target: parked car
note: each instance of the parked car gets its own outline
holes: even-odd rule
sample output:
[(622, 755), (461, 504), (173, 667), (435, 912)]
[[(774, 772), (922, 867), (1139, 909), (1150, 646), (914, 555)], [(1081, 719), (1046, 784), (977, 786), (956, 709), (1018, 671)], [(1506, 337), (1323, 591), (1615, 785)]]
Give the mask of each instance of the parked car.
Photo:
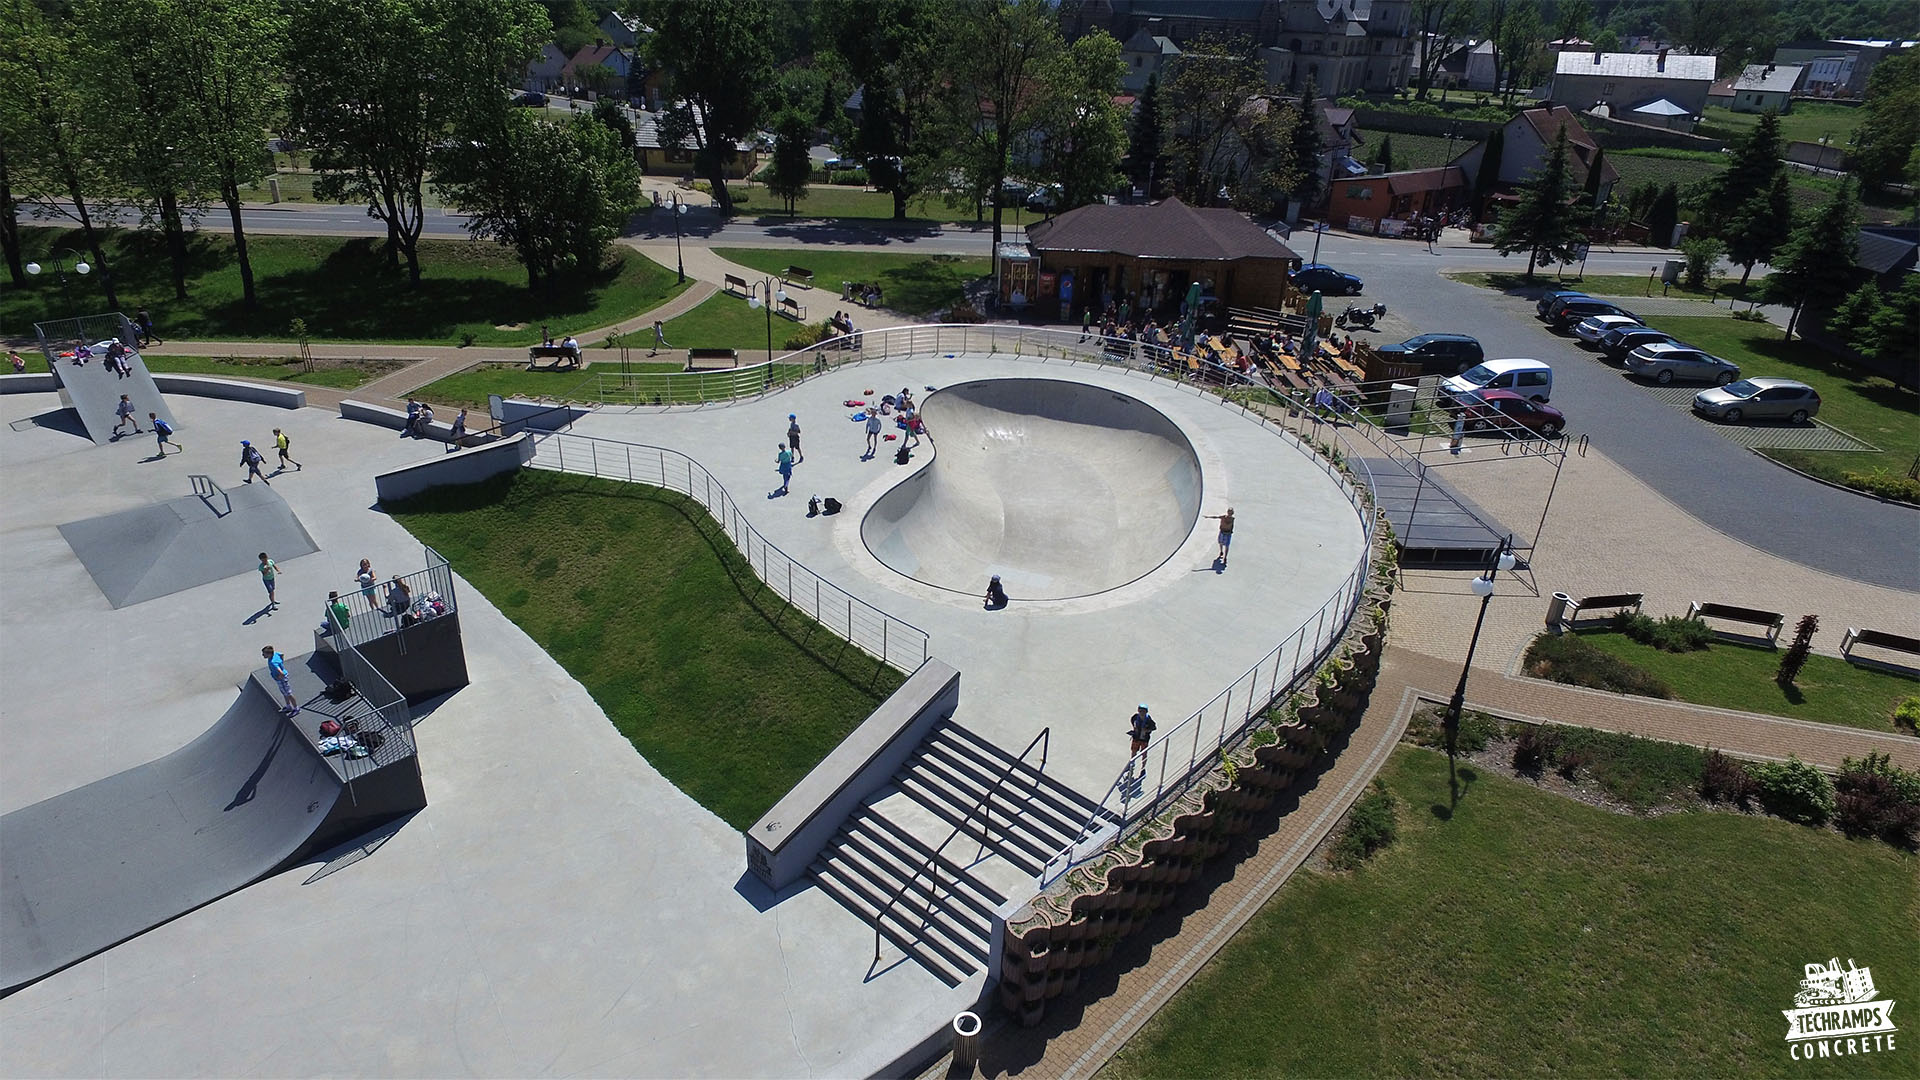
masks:
[(1725, 386), (1739, 378), (1740, 372), (1738, 365), (1690, 346), (1674, 343), (1653, 343), (1640, 346), (1626, 355), (1624, 363), (1628, 372), (1652, 379), (1663, 386), (1678, 380), (1710, 382)]
[(1484, 361), (1484, 352), (1477, 339), (1463, 334), (1436, 333), (1419, 335), (1401, 343), (1381, 346), (1377, 351), (1388, 362), (1418, 362), (1423, 374), (1449, 375), (1464, 372)]
[(1485, 392), (1491, 390), (1512, 390), (1542, 404), (1550, 399), (1554, 375), (1548, 365), (1537, 359), (1511, 358), (1485, 361), (1466, 372), (1448, 379), (1441, 384), (1443, 392), (1458, 403), (1476, 400)]
[(1575, 290), (1554, 290), (1545, 294), (1536, 301), (1536, 316), (1543, 319), (1547, 316), (1553, 304), (1566, 299), (1584, 297), (1588, 294)]
[(533, 91), (527, 91), (519, 94), (513, 100), (513, 104), (528, 107), (538, 107), (547, 105), (549, 98), (545, 94)]
[(1573, 328), (1576, 337), (1586, 344), (1597, 346), (1601, 338), (1607, 333), (1615, 329), (1641, 325), (1637, 320), (1629, 316), (1617, 315), (1595, 315), (1581, 321)]
[(1301, 267), (1291, 278), (1294, 287), (1305, 292), (1319, 291), (1325, 296), (1360, 295), (1363, 291), (1364, 283), (1359, 277), (1341, 272), (1325, 264), (1310, 263)]
[(1569, 299), (1556, 303), (1550, 310), (1547, 320), (1550, 328), (1557, 332), (1565, 332), (1585, 319), (1599, 315), (1625, 316), (1636, 322), (1642, 321), (1631, 312), (1609, 301), (1588, 297)]
[(1625, 326), (1608, 333), (1600, 339), (1599, 346), (1601, 353), (1611, 360), (1620, 361), (1634, 349), (1648, 344), (1678, 341), (1666, 332), (1643, 326)]
[(1551, 439), (1565, 429), (1565, 417), (1559, 410), (1510, 390), (1484, 390), (1477, 400), (1464, 403), (1465, 424), (1469, 430), (1497, 430), (1511, 436), (1521, 428)]
[(1797, 424), (1805, 422), (1818, 413), (1821, 398), (1809, 385), (1790, 379), (1771, 377), (1755, 377), (1699, 392), (1694, 397), (1692, 410), (1701, 415), (1731, 423), (1754, 419), (1786, 419)]

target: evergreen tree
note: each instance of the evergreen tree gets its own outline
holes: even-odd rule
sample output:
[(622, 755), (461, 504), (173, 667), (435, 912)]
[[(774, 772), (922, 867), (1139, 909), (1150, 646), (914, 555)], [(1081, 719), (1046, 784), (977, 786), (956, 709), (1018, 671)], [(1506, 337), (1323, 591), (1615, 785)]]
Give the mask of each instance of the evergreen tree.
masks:
[(1853, 138), (1853, 146), (1848, 156), (1851, 167), (1867, 185), (1877, 185), (1898, 180), (1920, 143), (1920, 56), (1910, 53), (1890, 56), (1874, 68), (1868, 80), (1862, 111), (1865, 115)]
[(1649, 244), (1655, 247), (1668, 247), (1672, 242), (1673, 234), (1679, 219), (1679, 199), (1677, 185), (1671, 182), (1661, 188), (1648, 211), (1646, 221), (1650, 233)]
[(1545, 164), (1522, 187), (1518, 205), (1499, 220), (1493, 245), (1503, 256), (1526, 250), (1530, 256), (1525, 276), (1530, 280), (1538, 262), (1569, 262), (1582, 238), (1579, 213), (1572, 201), (1575, 191), (1571, 180), (1566, 132), (1563, 127), (1557, 134)]
[(1794, 310), (1785, 334), (1790, 339), (1803, 313), (1816, 317), (1835, 308), (1852, 292), (1858, 273), (1855, 264), (1858, 235), (1852, 180), (1843, 178), (1840, 190), (1819, 211), (1795, 229), (1774, 260), (1771, 274), (1764, 280), (1763, 296), (1767, 301), (1791, 304)]
[(1165, 182), (1167, 170), (1162, 135), (1162, 120), (1157, 73), (1151, 76), (1137, 103), (1130, 134), (1129, 150), (1124, 168), (1129, 179), (1151, 199), (1157, 196), (1156, 188)]
[(1793, 205), (1788, 176), (1783, 170), (1777, 173), (1771, 187), (1758, 193), (1737, 211), (1725, 230), (1728, 259), (1743, 266), (1742, 285), (1747, 284), (1754, 264), (1768, 259), (1790, 236), (1793, 224)]
[(1897, 290), (1883, 296), (1875, 283), (1867, 282), (1835, 310), (1833, 321), (1845, 334), (1849, 346), (1870, 357), (1883, 358), (1905, 355), (1911, 360), (1914, 342), (1920, 339), (1920, 276), (1909, 273)]
[(765, 181), (770, 194), (783, 201), (790, 215), (796, 212), (796, 202), (805, 197), (812, 167), (808, 152), (812, 126), (807, 116), (790, 107), (777, 117), (774, 125), (775, 139), (770, 166)]
[(1383, 172), (1393, 172), (1394, 168), (1391, 150), (1391, 138), (1390, 133), (1382, 136), (1379, 148), (1375, 156), (1373, 163), (1381, 166)]
[(1703, 186), (1699, 209), (1707, 227), (1717, 231), (1756, 195), (1765, 192), (1784, 167), (1782, 160), (1783, 149), (1777, 114), (1769, 110), (1762, 113), (1757, 124), (1730, 148), (1728, 169), (1707, 180)]
[(1484, 205), (1487, 196), (1491, 194), (1498, 183), (1504, 144), (1504, 128), (1495, 128), (1487, 135), (1474, 183), (1474, 197), (1477, 203)]
[(1291, 140), (1291, 155), (1298, 177), (1292, 192), (1305, 208), (1312, 208), (1317, 202), (1324, 179), (1321, 164), (1321, 158), (1324, 149), (1318, 127), (1319, 113), (1317, 81), (1309, 74), (1300, 102)]
[(1603, 182), (1603, 170), (1605, 163), (1605, 153), (1604, 148), (1597, 148), (1596, 152), (1585, 181), (1585, 191), (1591, 203), (1597, 207), (1600, 203), (1600, 193)]

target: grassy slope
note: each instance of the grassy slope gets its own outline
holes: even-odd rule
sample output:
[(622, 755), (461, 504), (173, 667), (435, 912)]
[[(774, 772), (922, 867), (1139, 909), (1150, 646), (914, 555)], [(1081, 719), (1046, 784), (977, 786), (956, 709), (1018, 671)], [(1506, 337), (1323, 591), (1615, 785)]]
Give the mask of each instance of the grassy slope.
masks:
[[(119, 283), (120, 308), (130, 314), (144, 304), (151, 309), (163, 340), (229, 339), (290, 340), (288, 325), (294, 317), (305, 318), (312, 339), (456, 345), (469, 332), (480, 345), (536, 344), (543, 321), (557, 333), (589, 331), (642, 313), (681, 291), (670, 271), (631, 251), (616, 248), (610, 266), (584, 283), (558, 285), (551, 301), (529, 295), (524, 272), (506, 249), (493, 244), (445, 240), (422, 242), (423, 279), (418, 290), (407, 286), (403, 272), (389, 272), (374, 240), (324, 237), (250, 235), (248, 243), (260, 304), (253, 312), (242, 309), (240, 277), (229, 235), (208, 231), (193, 235), (188, 302), (175, 302), (165, 253), (156, 234), (110, 233), (107, 254)], [(96, 275), (70, 282), (68, 295), (46, 274), (29, 289), (0, 291), (0, 333), (30, 335), (35, 320), (107, 310)], [(77, 230), (21, 229), (27, 257), (45, 260), (56, 249), (81, 246)], [(495, 329), (513, 323), (527, 324), (524, 330)]]
[(877, 282), (883, 290), (882, 304), (889, 309), (920, 317), (959, 302), (964, 283), (991, 273), (991, 262), (983, 257), (820, 251), (800, 252), (775, 249), (716, 248), (715, 253), (728, 260), (776, 275), (797, 259), (814, 272), (817, 288), (792, 290), (795, 297), (809, 306), (809, 317), (817, 322), (830, 316), (834, 308), (854, 307), (856, 322), (862, 321), (857, 306), (839, 301), (842, 281)]
[[(258, 358), (145, 355), (142, 359), (151, 372), (265, 379), (338, 389), (352, 389), (405, 365), (399, 361), (365, 361), (329, 362), (318, 365), (313, 372), (304, 372), (300, 361), (278, 357)], [(28, 372), (44, 372), (48, 367), (39, 349), (22, 349)]]
[(902, 682), (903, 677), (824, 631), (782, 603), (754, 578), (722, 530), (695, 503), (660, 489), (553, 473), (526, 472), (494, 482), (436, 493), (394, 514), (411, 532), (443, 553), (462, 574), (585, 686), (623, 735), (670, 781), (737, 829), (745, 830)]
[[(1866, 111), (1856, 106), (1796, 101), (1788, 113), (1779, 117), (1782, 142), (1818, 142), (1823, 135), (1829, 136), (1830, 145), (1845, 146), (1866, 115)], [(1697, 134), (1725, 140), (1744, 135), (1758, 125), (1759, 113), (1737, 113), (1725, 107), (1714, 106), (1707, 108)]]
[(1920, 860), (1886, 846), (1766, 819), (1696, 812), (1646, 819), (1611, 814), (1504, 778), (1478, 776), (1447, 822), (1447, 764), (1438, 753), (1403, 747), (1382, 772), (1399, 803), (1400, 841), (1350, 876), (1307, 871), (1298, 874), (1121, 1053), (1101, 1077), (1294, 1076), (1911, 1076), (1912, 1050), (1799, 1064), (1789, 1059), (1780, 1009), (1790, 1008), (1803, 964), (1815, 958), (1852, 956), (1872, 968), (1883, 997), (1903, 1002), (1920, 994), (1920, 974), (1910, 962), (1920, 906)]
[[(1773, 680), (1783, 651), (1719, 642), (1707, 650), (1684, 653), (1665, 652), (1610, 631), (1586, 631), (1581, 636), (1595, 646), (1656, 675), (1672, 688), (1675, 698), (1693, 703), (1888, 732), (1896, 731), (1891, 720), (1892, 710), (1906, 697), (1920, 695), (1920, 680), (1859, 668), (1840, 659), (1819, 655), (1810, 656), (1792, 691), (1785, 691)], [(1843, 630), (1828, 626), (1823, 632), (1836, 638)]]
[[(1396, 170), (1405, 170), (1438, 167), (1446, 164), (1448, 160), (1449, 139), (1442, 136), (1360, 129), (1359, 133), (1363, 141), (1354, 151), (1354, 157), (1366, 163), (1374, 162), (1383, 139), (1391, 138), (1391, 149)], [(1455, 138), (1451, 143), (1452, 154), (1457, 156), (1473, 145), (1473, 139)]]
[(1844, 472), (1902, 472), (1920, 453), (1920, 396), (1880, 378), (1864, 377), (1803, 341), (1785, 341), (1778, 327), (1732, 319), (1724, 315), (1695, 317), (1650, 316), (1649, 323), (1706, 350), (1740, 364), (1744, 375), (1782, 376), (1802, 380), (1815, 387), (1823, 398), (1819, 418), (1880, 448), (1885, 453), (1769, 450), (1766, 454), (1804, 471), (1838, 482)]

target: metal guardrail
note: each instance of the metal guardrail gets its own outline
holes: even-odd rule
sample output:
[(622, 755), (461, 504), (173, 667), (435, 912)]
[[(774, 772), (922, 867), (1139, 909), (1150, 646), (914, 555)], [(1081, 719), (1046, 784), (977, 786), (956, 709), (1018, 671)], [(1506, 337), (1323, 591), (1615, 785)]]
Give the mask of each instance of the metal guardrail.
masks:
[[(453, 614), (458, 610), (453, 575), (447, 561), (430, 547), (425, 547), (428, 565), (423, 569), (402, 575), (394, 575), (366, 590), (355, 583), (351, 590), (341, 589), (340, 600), (348, 609), (348, 618), (343, 626), (328, 607), (326, 617), (335, 645), (356, 647), (404, 629), (408, 614), (421, 621), (433, 617), (420, 609), (430, 596), (437, 597), (440, 605), (438, 614)], [(396, 607), (395, 579), (407, 586), (407, 601)]]
[[(229, 494), (209, 476), (204, 474), (190, 474), (189, 478), (194, 496), (201, 498), (217, 517), (223, 517), (232, 512)], [(216, 499), (220, 504), (219, 509), (215, 505)]]
[(910, 674), (930, 655), (926, 632), (847, 593), (783, 551), (750, 524), (739, 503), (704, 466), (677, 450), (567, 433), (550, 433), (536, 436), (533, 467), (648, 484), (685, 494), (704, 507), (729, 535), (756, 575), (788, 603), (880, 661)]

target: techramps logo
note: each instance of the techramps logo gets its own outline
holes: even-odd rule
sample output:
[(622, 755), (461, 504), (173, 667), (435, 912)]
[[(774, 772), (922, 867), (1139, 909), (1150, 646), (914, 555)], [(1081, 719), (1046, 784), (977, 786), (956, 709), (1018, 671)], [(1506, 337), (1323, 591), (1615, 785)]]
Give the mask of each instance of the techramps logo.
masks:
[(1807, 963), (1792, 1009), (1781, 1010), (1788, 1022), (1789, 1055), (1796, 1061), (1894, 1051), (1896, 1028), (1890, 1016), (1896, 1002), (1878, 999), (1870, 968), (1856, 967), (1851, 957), (1843, 969), (1837, 957), (1824, 964)]

